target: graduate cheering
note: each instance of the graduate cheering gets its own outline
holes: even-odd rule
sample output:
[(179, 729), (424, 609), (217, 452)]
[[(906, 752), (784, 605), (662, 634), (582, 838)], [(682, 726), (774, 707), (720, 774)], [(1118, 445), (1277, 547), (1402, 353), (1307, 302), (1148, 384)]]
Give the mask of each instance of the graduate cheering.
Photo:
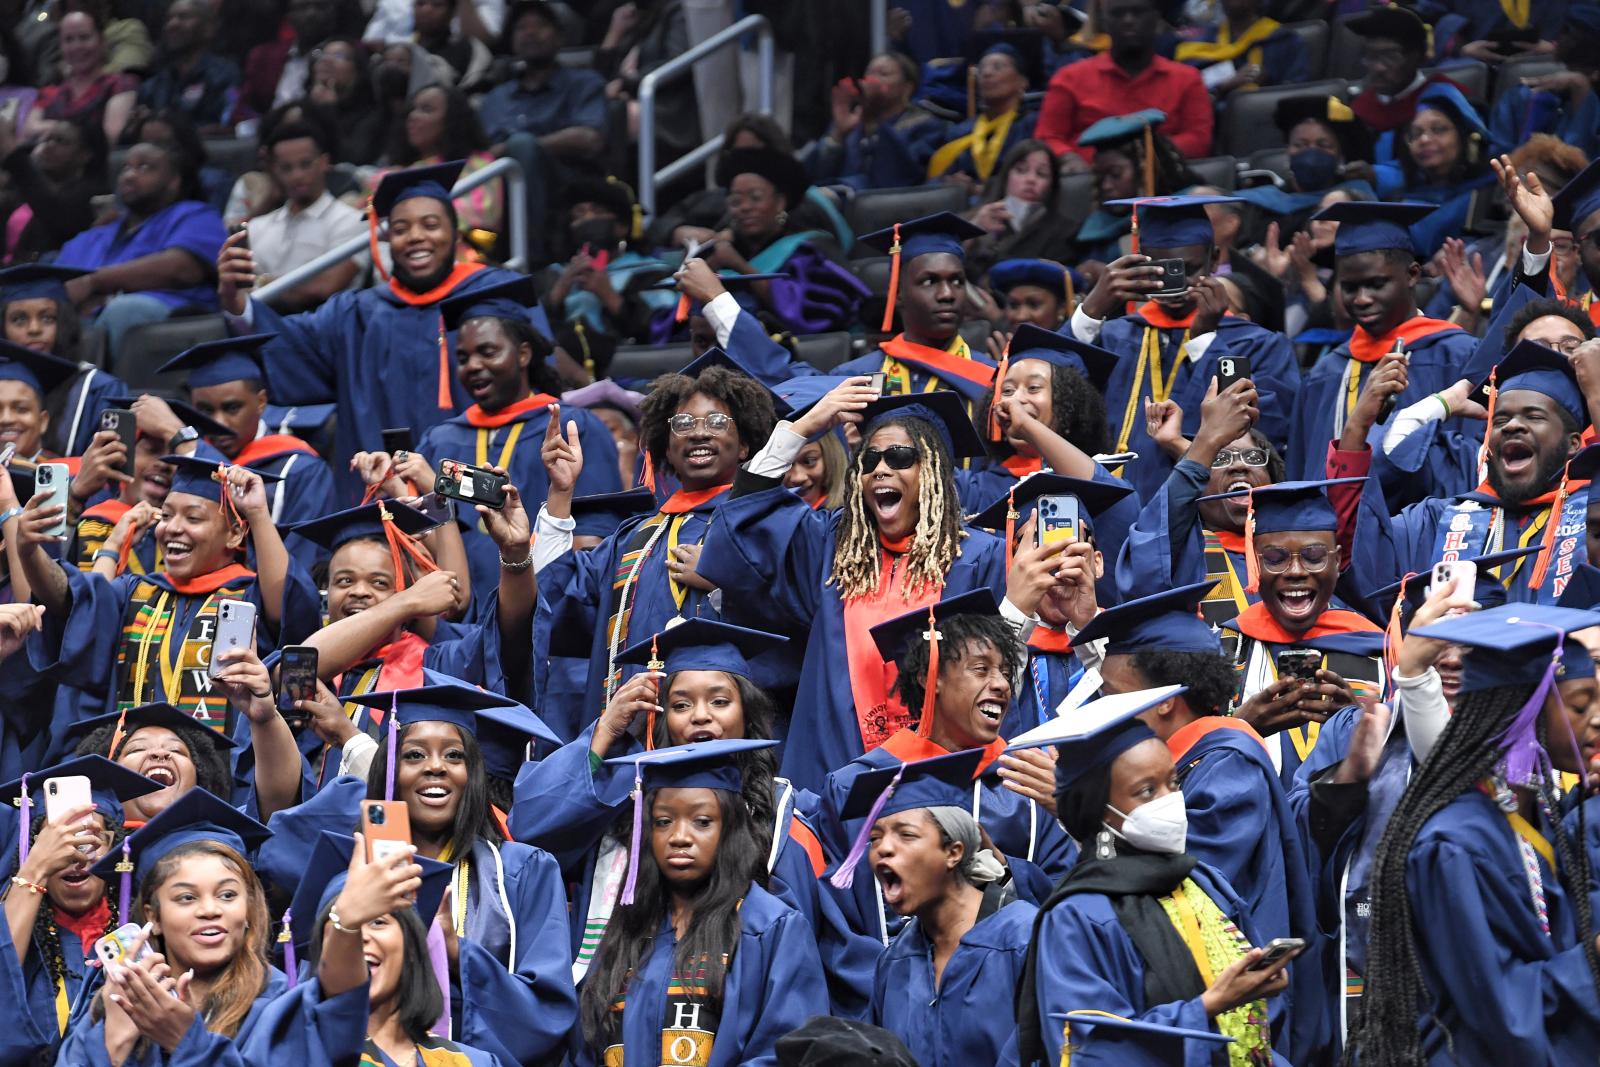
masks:
[[(285, 317), (246, 294), (256, 275), (244, 234), (229, 237), (218, 258), (218, 297), (224, 311), (239, 318), (255, 332), (277, 335), (260, 351), (272, 395), (279, 404), (337, 403), (336, 453), (341, 456), (380, 449), (382, 428), (407, 426), (419, 434), (466, 406), (466, 394), (455, 381), (449, 336), (438, 308), (441, 300), (513, 280), (513, 272), (455, 260), (459, 224), (449, 190), (464, 167), (464, 161), (387, 173), (374, 191), (370, 211), (374, 263), (378, 261), (379, 219), (386, 219), (395, 272), (386, 286), (336, 293), (315, 311)], [(361, 487), (344, 472), (335, 472), (344, 491), (354, 494)]]
[[(800, 787), (818, 788), (826, 774), (876, 747), (911, 721), (911, 714), (893, 693), (895, 672), (872, 642), (871, 627), (908, 610), (979, 588), (1004, 593), (1005, 550), (1000, 538), (963, 529), (953, 470), (957, 458), (981, 455), (984, 447), (957, 394), (946, 392), (877, 398), (866, 377), (846, 379), (793, 424), (774, 431), (772, 442), (741, 469), (733, 498), (719, 509), (697, 570), (725, 592), (724, 611), (751, 611), (806, 639), (804, 664), (783, 762), (784, 775)], [(847, 497), (838, 512), (816, 511), (783, 487), (781, 480), (808, 436), (842, 422), (861, 422), (863, 440), (852, 459)]]
[(764, 857), (754, 837), (733, 752), (776, 744), (769, 741), (717, 740), (617, 757), (611, 762), (634, 767), (634, 833), (624, 891), (580, 991), (580, 1032), (575, 1035), (573, 1057), (580, 1066), (654, 1061), (706, 1067), (774, 1061), (775, 1041), (816, 1014), (827, 1014), (826, 988), (813, 933), (803, 916), (763, 889)]

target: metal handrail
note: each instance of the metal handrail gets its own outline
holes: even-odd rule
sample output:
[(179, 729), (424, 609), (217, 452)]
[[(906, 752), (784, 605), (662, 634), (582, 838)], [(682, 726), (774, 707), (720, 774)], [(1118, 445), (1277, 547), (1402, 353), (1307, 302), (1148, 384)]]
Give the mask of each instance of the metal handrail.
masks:
[(869, 14), (871, 49), (871, 56), (880, 55), (888, 50), (887, 16), (888, 0), (871, 0)]
[[(528, 226), (525, 178), (520, 165), (512, 158), (502, 157), (458, 181), (452, 190), (452, 200), (458, 200), (490, 181), (501, 178), (506, 180), (506, 219), (509, 226), (512, 255), (505, 265), (509, 269), (525, 271), (528, 267)], [(369, 245), (368, 235), (363, 233), (274, 279), (269, 283), (254, 290), (250, 295), (260, 300), (269, 301), (367, 249)]]
[(642, 78), (638, 86), (639, 124), (638, 153), (639, 165), (638, 192), (640, 205), (647, 216), (655, 213), (657, 186), (687, 172), (707, 160), (721, 148), (723, 136), (719, 133), (662, 169), (656, 169), (655, 98), (660, 86), (689, 72), (700, 59), (731, 44), (736, 45), (749, 32), (758, 33), (758, 111), (764, 115), (772, 112), (774, 66), (774, 32), (768, 20), (762, 15), (749, 15), (656, 68)]

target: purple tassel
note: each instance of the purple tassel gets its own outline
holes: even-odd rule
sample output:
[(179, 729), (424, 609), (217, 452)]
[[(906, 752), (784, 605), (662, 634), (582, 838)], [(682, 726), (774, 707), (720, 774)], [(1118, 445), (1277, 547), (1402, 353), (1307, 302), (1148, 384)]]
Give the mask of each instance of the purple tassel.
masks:
[(18, 845), (18, 862), (19, 870), (26, 861), (29, 853), (31, 829), (31, 813), (32, 803), (29, 791), (28, 779), (29, 775), (24, 773), (21, 780), (21, 794), (20, 798), (21, 822)]
[(871, 832), (882, 810), (900, 782), (906, 765), (902, 763), (886, 788), (873, 804), (849, 852), (830, 879), (830, 883), (837, 889), (847, 889), (852, 887), (856, 868), (863, 856), (867, 853)]
[(392, 693), (387, 735), (385, 800), (391, 803), (394, 799), (394, 787), (396, 772), (397, 744), (397, 690)]
[(131, 899), (131, 887), (133, 868), (130, 857), (130, 849), (126, 836), (122, 843), (122, 861), (116, 866), (119, 873), (119, 920), (125, 923), (132, 921), (130, 917)]
[(1537, 725), (1542, 714), (1546, 698), (1554, 682), (1562, 646), (1563, 635), (1557, 640), (1555, 655), (1530, 699), (1518, 712), (1501, 736), (1498, 743), (1503, 749), (1503, 759), (1505, 781), (1514, 786), (1525, 786), (1535, 781), (1543, 766), (1542, 750), (1537, 739)]
[(451, 1035), (450, 994), (450, 974), (448, 956), (444, 935), (436, 917), (428, 929), (427, 942), (430, 963), (442, 994), (442, 1013), (428, 1032), (447, 1040)]
[(642, 765), (636, 761), (635, 765), (634, 800), (634, 808), (628, 873), (620, 899), (620, 905), (627, 906), (634, 904), (637, 875), (639, 866), (642, 860), (642, 824), (644, 801), (642, 785)]
[(283, 945), (285, 971), (287, 988), (292, 989), (298, 985), (298, 967), (291, 926), (292, 909), (286, 909), (282, 919), (282, 931), (279, 938)]

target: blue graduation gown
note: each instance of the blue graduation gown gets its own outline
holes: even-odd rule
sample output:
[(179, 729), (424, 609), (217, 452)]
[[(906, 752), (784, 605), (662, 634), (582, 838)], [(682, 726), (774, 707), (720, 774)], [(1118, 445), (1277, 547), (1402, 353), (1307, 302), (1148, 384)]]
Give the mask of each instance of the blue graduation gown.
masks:
[[(230, 1067), (242, 1067), (247, 1062), (239, 1051), (256, 1024), (271, 1004), (288, 989), (283, 972), (273, 968), (268, 971), (266, 984), (257, 996), (233, 1039), (207, 1030), (202, 1018), (197, 1017), (171, 1054), (167, 1053), (160, 1047), (147, 1041), (143, 1054), (130, 1056), (124, 1063), (136, 1067), (207, 1067), (214, 1064)], [(105, 1046), (105, 1024), (103, 1019), (92, 1024), (86, 1014), (74, 1023), (62, 1043), (58, 1061), (62, 1064), (80, 1064), (86, 1067), (112, 1067)]]
[[(437, 305), (408, 306), (386, 286), (337, 293), (313, 311), (285, 316), (253, 298), (250, 303), (253, 331), (278, 334), (261, 352), (274, 402), (292, 405), (337, 402), (336, 454), (345, 458), (359, 451), (382, 450), (381, 429), (407, 425), (416, 436), (468, 405), (466, 393), (455, 380), (453, 357), (448, 364), (451, 406), (442, 410), (438, 402), (440, 369), (439, 336), (443, 324)], [(464, 278), (448, 295), (459, 296), (515, 280), (519, 275), (497, 267), (485, 267)], [(356, 475), (342, 469), (334, 473), (340, 490), (352, 503), (362, 488)], [(452, 353), (455, 339), (447, 334)]]
[(100, 368), (93, 368), (70, 380), (60, 408), (60, 427), (52, 426), (58, 433), (64, 456), (82, 456), (88, 449), (95, 433), (100, 430), (100, 414), (111, 407), (110, 398), (130, 396), (130, 389), (121, 379)]
[[(753, 882), (739, 910), (740, 936), (724, 981), (720, 1018), (707, 1067), (757, 1064), (776, 1067), (776, 1039), (803, 1025), (811, 1016), (829, 1013), (825, 985), (812, 931), (802, 915)], [(623, 1057), (629, 1064), (660, 1062), (664, 1039), (676, 1020), (665, 1017), (664, 1004), (672, 974), (676, 937), (668, 917), (628, 986), (622, 1016)], [(602, 1049), (587, 1048), (580, 1030), (574, 1030), (573, 1061), (581, 1067), (593, 1067), (604, 1062)]]
[[(795, 707), (807, 711), (792, 718), (784, 750), (781, 773), (799, 787), (817, 789), (830, 770), (843, 766), (865, 749), (849, 674), (839, 656), (846, 647), (844, 606), (837, 587), (829, 583), (835, 553), (838, 512), (818, 512), (780, 485), (726, 500), (718, 509), (699, 562), (699, 572), (722, 589), (727, 620), (785, 633), (806, 643)], [(943, 598), (980, 588), (992, 589), (997, 599), (1004, 595), (1004, 546), (1000, 539), (971, 530), (944, 580)]]
[[(1084, 666), (1075, 653), (1041, 649), (1030, 639), (1029, 657), (1022, 684), (1001, 723), (1001, 736), (1015, 737), (1055, 717), (1058, 705), (1065, 699), (1084, 672)], [(1040, 627), (1035, 627), (1034, 638), (1040, 637)]]
[[(1347, 341), (1319, 359), (1304, 376), (1294, 397), (1286, 464), (1287, 480), (1322, 480), (1325, 476), (1328, 443), (1337, 439), (1354, 404), (1346, 378), (1353, 360)], [(1458, 381), (1479, 341), (1471, 334), (1454, 326), (1445, 326), (1437, 331), (1409, 342), (1405, 346), (1410, 356), (1407, 389), (1397, 397), (1396, 410), (1402, 409)], [(1377, 363), (1356, 363), (1360, 384), (1365, 384)], [(1372, 428), (1368, 441), (1379, 446), (1388, 424), (1381, 424)]]
[[(8, 924), (0, 922), (0, 1002), (10, 1006), (9, 1025), (0, 1029), (0, 1065), (17, 1065), (41, 1062), (41, 1058), (54, 1052), (64, 1039), (58, 1027), (55, 985), (35, 940), (19, 962)], [(101, 970), (85, 967), (85, 956), (92, 956), (92, 946), (83, 946), (73, 931), (59, 927), (58, 933), (65, 970), (63, 986), (70, 1013), (68, 1031), (86, 1023), (89, 1004), (101, 979)], [(16, 853), (13, 827), (5, 836), (13, 858)], [(15, 865), (8, 865), (6, 874), (12, 873)]]
[[(1283, 335), (1268, 332), (1256, 324), (1231, 315), (1220, 319), (1212, 342), (1197, 363), (1184, 354), (1181, 343), (1189, 331), (1177, 328), (1155, 328), (1138, 313), (1105, 322), (1097, 343), (1120, 357), (1106, 388), (1107, 417), (1115, 440), (1140, 456), (1122, 471), (1144, 501), (1160, 489), (1174, 464), (1146, 433), (1143, 402), (1153, 395), (1154, 368), (1139, 366), (1146, 329), (1155, 329), (1161, 344), (1161, 378), (1173, 380), (1167, 396), (1183, 409), (1183, 434), (1192, 437), (1199, 429), (1201, 403), (1216, 374), (1217, 360), (1225, 354), (1250, 358), (1250, 377), (1259, 392), (1261, 417), (1257, 427), (1281, 449), (1289, 436), (1288, 405), (1299, 384), (1300, 375), (1291, 344)], [(1173, 378), (1173, 360), (1182, 359)]]
[[(1553, 870), (1542, 858), (1538, 861), (1548, 910), (1549, 935), (1539, 925), (1515, 832), (1491, 797), (1470, 788), (1422, 824), (1407, 859), (1406, 884), (1413, 914), (1424, 919), (1413, 927), (1414, 945), (1429, 999), (1419, 1020), (1424, 1052), (1431, 1064), (1579, 1064), (1600, 1060), (1600, 1002), (1575, 927), (1573, 907)], [(1455, 1054), (1446, 1046), (1446, 1031)]]
[(1564, 94), (1533, 90), (1519, 83), (1498, 93), (1489, 122), (1492, 143), (1499, 145), (1521, 145), (1536, 133), (1548, 133), (1592, 156), (1600, 145), (1600, 100), (1589, 92), (1574, 106)]
[[(1243, 597), (1247, 603), (1255, 603), (1260, 596), (1245, 592), (1247, 565), (1244, 555), (1215, 540), (1216, 535), (1208, 536), (1199, 519), (1197, 500), (1206, 491), (1211, 471), (1196, 461), (1183, 458), (1174, 466), (1164, 485), (1147, 499), (1128, 531), (1113, 565), (1118, 598), (1130, 601), (1211, 577), (1227, 578), (1226, 587), (1211, 595)], [(1232, 614), (1220, 618), (1203, 608), (1207, 621), (1220, 622)]]
[(365, 1044), (369, 1007), (369, 989), (364, 984), (332, 998), (323, 998), (316, 976), (304, 977), (294, 989), (286, 989), (258, 1010), (253, 1009), (248, 1030), (242, 1030), (235, 1043), (249, 1067), (265, 1067), (270, 1064), (292, 1064), (296, 1067), (327, 1067), (354, 1062)]
[[(1116, 915), (1108, 895), (1088, 892), (1070, 895), (1046, 912), (1039, 927), (1035, 989), (1046, 1064), (1061, 1063), (1062, 1020), (1049, 1017), (1073, 1011), (1094, 1010), (1162, 1025), (1217, 1032), (1199, 998), (1148, 1006), (1144, 996), (1145, 961)], [(1262, 943), (1245, 906), (1217, 871), (1199, 862), (1189, 876), (1241, 930), (1252, 945)], [(1092, 1044), (1073, 1052), (1074, 1065), (1127, 1067), (1128, 1045), (1120, 1043), (1096, 1049)], [(1219, 1044), (1185, 1041), (1182, 1067), (1211, 1067), (1228, 1062), (1226, 1051), (1213, 1058)], [(1274, 999), (1268, 1005), (1275, 1021), (1282, 1006)]]
[(874, 980), (871, 1021), (901, 1037), (921, 1067), (951, 1067), (999, 1063), (1001, 1052), (1015, 1030), (1015, 1018), (995, 1006), (1007, 1003), (1020, 978), (1037, 909), (1030, 903), (1015, 901), (981, 916), (961, 940), (935, 984), (932, 947), (913, 916), (880, 958)]

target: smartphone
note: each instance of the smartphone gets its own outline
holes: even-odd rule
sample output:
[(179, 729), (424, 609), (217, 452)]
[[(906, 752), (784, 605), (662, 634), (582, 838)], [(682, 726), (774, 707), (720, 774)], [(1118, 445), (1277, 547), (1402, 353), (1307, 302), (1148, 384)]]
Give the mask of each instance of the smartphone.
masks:
[(455, 460), (441, 460), (434, 491), (441, 496), (457, 499), (470, 504), (482, 504), (496, 510), (503, 508), (505, 501), (505, 488), (508, 483), (508, 477)]
[(44, 784), (45, 802), (47, 821), (54, 823), (62, 823), (68, 812), (92, 806), (91, 784), (88, 776), (70, 775), (47, 779)]
[(1452, 591), (1459, 591), (1465, 589), (1469, 596), (1475, 591), (1477, 575), (1475, 562), (1463, 560), (1441, 561), (1434, 564), (1427, 592), (1430, 597), (1443, 588), (1452, 586)]
[(1309, 682), (1315, 682), (1317, 670), (1321, 669), (1323, 654), (1315, 649), (1291, 648), (1277, 653), (1276, 662), (1279, 679), (1293, 678)]
[[(1398, 394), (1392, 394), (1383, 400), (1377, 416), (1376, 425), (1386, 424), (1397, 406)], [(1405, 358), (1405, 362), (1409, 365), (1409, 356), (1404, 347), (1404, 338), (1396, 340), (1395, 345), (1390, 354), (1400, 355)]]
[(62, 539), (67, 536), (67, 507), (71, 476), (65, 463), (45, 463), (37, 466), (35, 470), (36, 497), (44, 496), (43, 506), (59, 506), (62, 512), (44, 533)]
[(590, 258), (595, 269), (602, 271), (607, 270), (609, 263), (609, 250), (603, 247), (597, 249), (586, 243), (582, 249)]
[[(245, 238), (236, 246), (246, 251), (250, 251), (250, 242), (247, 222), (242, 221), (232, 226), (230, 233), (243, 233)], [(241, 281), (236, 288), (243, 289), (252, 289), (254, 284), (252, 280)]]
[(136, 955), (131, 953), (134, 943), (143, 929), (142, 925), (129, 922), (96, 940), (94, 947), (95, 954), (102, 964), (109, 965), (135, 962), (143, 957), (148, 950), (148, 944), (141, 944)]
[(1248, 356), (1227, 355), (1219, 358), (1217, 364), (1217, 390), (1219, 394), (1226, 390), (1239, 380), (1248, 379), (1250, 375), (1250, 361)]
[(227, 666), (220, 661), (221, 655), (234, 648), (254, 648), (256, 612), (254, 604), (244, 601), (223, 599), (218, 604), (215, 632), (212, 642), (208, 673), (209, 677), (215, 677)]
[(9, 442), (0, 448), (0, 467), (4, 467), (9, 466), (15, 455), (17, 445), (13, 442)]
[(1186, 265), (1183, 259), (1164, 259), (1154, 261), (1162, 270), (1161, 288), (1154, 293), (1155, 296), (1181, 296), (1189, 290)]
[(381, 801), (369, 800), (362, 803), (361, 831), (365, 839), (368, 862), (377, 862), (389, 857), (411, 844), (408, 810), (404, 801)]
[(293, 706), (298, 701), (315, 699), (317, 690), (318, 651), (316, 647), (295, 645), (283, 647), (280, 660), (278, 708), (287, 723), (295, 730), (305, 726), (306, 714)]
[(415, 450), (412, 431), (410, 427), (385, 428), (381, 432), (383, 451), (392, 455), (398, 452), (407, 452)]
[(125, 461), (118, 470), (131, 478), (134, 473), (137, 427), (136, 414), (130, 410), (111, 408), (101, 413), (100, 429), (116, 432), (125, 449)]
[(886, 374), (883, 372), (874, 372), (870, 377), (870, 386), (881, 398), (886, 387)]
[(1035, 537), (1037, 545), (1041, 547), (1060, 542), (1074, 542), (1079, 540), (1079, 501), (1075, 496), (1068, 494), (1044, 494), (1038, 500)]
[(1253, 963), (1247, 967), (1247, 971), (1259, 971), (1267, 969), (1279, 961), (1297, 956), (1304, 951), (1306, 944), (1303, 939), (1288, 937), (1273, 938), (1263, 948), (1263, 955)]

